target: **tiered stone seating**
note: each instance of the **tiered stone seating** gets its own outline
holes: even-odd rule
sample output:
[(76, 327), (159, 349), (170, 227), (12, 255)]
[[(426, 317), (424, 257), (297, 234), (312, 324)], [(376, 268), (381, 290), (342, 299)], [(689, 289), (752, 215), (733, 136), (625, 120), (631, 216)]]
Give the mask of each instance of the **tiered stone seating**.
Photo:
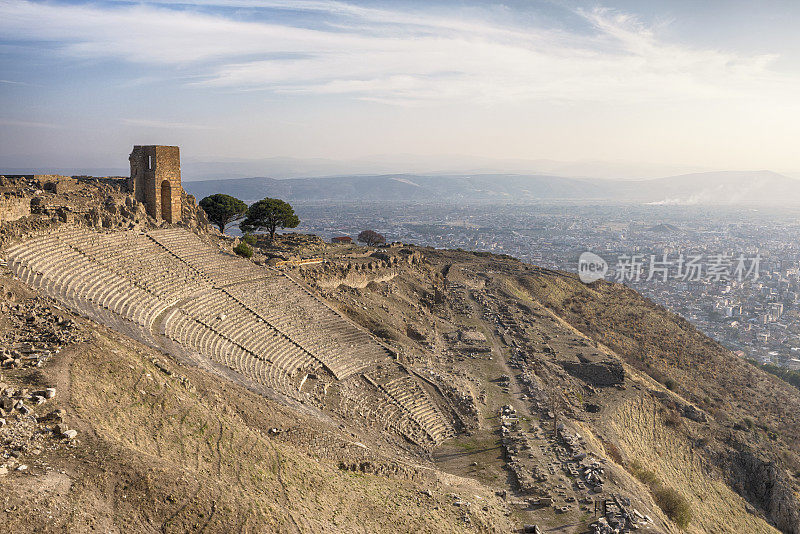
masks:
[(150, 238), (178, 258), (212, 281), (216, 287), (220, 287), (266, 277), (274, 276), (274, 272), (259, 267), (249, 261), (215, 250), (193, 233), (180, 229), (161, 229), (147, 233)]
[(82, 313), (86, 312), (92, 305), (108, 309), (143, 327), (149, 328), (157, 315), (165, 309), (165, 304), (152, 295), (132, 284), (128, 279), (109, 270), (69, 246), (66, 240), (75, 235), (74, 231), (34, 239), (8, 250), (7, 257), (11, 270), (24, 282), (43, 291), (54, 299), (59, 300)]
[(440, 442), (452, 431), (415, 379), (389, 364), (388, 351), (365, 331), (332, 309), (304, 286), (281, 273), (218, 251), (190, 232), (178, 228), (153, 231), (147, 234), (132, 232), (98, 232), (90, 229), (66, 227), (32, 238), (5, 251), (9, 267), (24, 282), (39, 289), (69, 307), (155, 345), (164, 343), (163, 335), (254, 382), (300, 399), (299, 386), (305, 376), (324, 365), (339, 380), (373, 369), (368, 388), (345, 388), (355, 396), (341, 398), (346, 413), (359, 413), (368, 421), (421, 442)]
[(388, 357), (388, 351), (374, 340), (366, 331), (360, 329), (321, 302), (294, 281), (284, 276), (276, 276), (256, 282), (241, 284), (225, 288), (224, 291), (313, 354), (340, 380), (363, 370)]
[(181, 308), (185, 313), (251, 353), (272, 363), (291, 376), (295, 376), (299, 371), (316, 369), (320, 363), (305, 350), (264, 321), (256, 314), (222, 291), (212, 289), (204, 292), (182, 304)]
[(304, 288), (289, 278), (275, 271), (258, 267), (250, 262), (213, 249), (196, 235), (181, 229), (164, 229), (152, 231), (148, 234), (150, 238), (183, 262), (195, 269), (215, 287), (219, 288), (245, 306), (253, 313), (295, 342), (319, 360), (338, 378), (343, 379), (367, 368), (376, 362), (387, 358), (388, 352), (364, 331), (359, 329), (318, 300)]
[(246, 349), (234, 341), (222, 335), (212, 327), (204, 324), (181, 309), (176, 307), (164, 320), (164, 334), (184, 346), (196, 351), (258, 383), (263, 384), (285, 393), (290, 393), (296, 390), (291, 381), (291, 377), (284, 367), (274, 364), (267, 359)]
[(426, 393), (422, 390), (413, 377), (406, 375), (390, 380), (379, 385), (381, 389), (403, 408), (409, 412), (411, 416), (428, 434), (434, 442), (439, 443), (453, 434), (452, 428), (445, 423), (441, 414), (435, 407)]
[(134, 284), (159, 297), (168, 301), (175, 301), (190, 292), (211, 286), (204, 277), (142, 234), (131, 232), (98, 233), (86, 230), (83, 235), (72, 235), (64, 240), (67, 244), (111, 270), (124, 275)]
[[(377, 397), (362, 390), (348, 390), (346, 395), (341, 398), (340, 402), (339, 411), (346, 414), (354, 414), (362, 417), (369, 423), (388, 431), (403, 433), (403, 430), (408, 428), (408, 414), (387, 397), (381, 395)], [(404, 432), (410, 435), (412, 433)]]

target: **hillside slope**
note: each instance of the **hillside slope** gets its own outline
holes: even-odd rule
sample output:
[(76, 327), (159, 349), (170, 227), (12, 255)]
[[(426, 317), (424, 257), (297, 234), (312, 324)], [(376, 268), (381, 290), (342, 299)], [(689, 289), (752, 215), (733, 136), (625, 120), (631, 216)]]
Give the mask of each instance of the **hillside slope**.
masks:
[[(376, 532), (389, 523), (406, 532), (459, 532), (471, 528), (486, 531), (508, 531), (505, 507), (489, 490), (470, 480), (437, 473), (408, 459), (384, 457), (379, 443), (360, 444), (354, 435), (324, 421), (281, 406), (202, 369), (182, 367), (149, 348), (94, 323), (79, 319), (35, 296), (6, 275), (1, 276), (5, 309), (11, 311), (6, 340), (20, 333), (15, 309), (35, 309), (43, 317), (46, 310), (75, 322), (79, 341), (68, 344), (39, 367), (23, 365), (2, 370), (3, 389), (56, 387), (55, 399), (33, 409), (34, 420), (14, 413), (0, 432), (4, 461), (11, 471), (0, 476), (0, 530), (6, 532)], [(76, 440), (59, 439), (47, 415), (57, 408), (65, 411), (65, 423), (79, 431)], [(483, 500), (486, 506), (465, 510), (451, 505), (456, 498)]]
[[(687, 532), (773, 532), (770, 522), (782, 532), (800, 532), (798, 481), (800, 474), (797, 452), (800, 393), (794, 388), (752, 366), (698, 332), (691, 325), (621, 285), (600, 283), (588, 288), (571, 275), (539, 269), (508, 258), (482, 254), (425, 249), (425, 264), (415, 271), (394, 277), (390, 282), (354, 287), (339, 275), (339, 287), (325, 293), (366, 326), (400, 345), (409, 365), (432, 369), (470, 393), (477, 413), (471, 438), (458, 438), (442, 447), (500, 446), (491, 431), (500, 425), (493, 416), (507, 402), (531, 419), (534, 437), (538, 429), (551, 428), (553, 415), (577, 427), (587, 442), (587, 453), (608, 458), (617, 484), (647, 506), (649, 493), (656, 502), (665, 487), (685, 497), (692, 512)], [(448, 458), (440, 467), (489, 481), (499, 476)], [(485, 348), (461, 341), (465, 331), (481, 331), (489, 346)], [(308, 279), (322, 287), (334, 286), (325, 270), (307, 272)], [(414, 294), (425, 305), (420, 308), (403, 309)], [(624, 365), (624, 380), (612, 362)], [(501, 468), (513, 468), (513, 464), (494, 461)]]
[(800, 531), (800, 508), (798, 504), (798, 480), (800, 476), (800, 395), (796, 388), (744, 361), (699, 332), (686, 321), (672, 315), (624, 286), (603, 283), (587, 288), (575, 280), (547, 287), (531, 285), (532, 293), (545, 304), (591, 338), (617, 352), (630, 364), (671, 387), (681, 398), (709, 413), (717, 423), (701, 434), (685, 430), (707, 456), (713, 455), (726, 473), (726, 482), (755, 504), (763, 507), (774, 518), (779, 528), (792, 532)]
[[(109, 328), (77, 316), (28, 288), (5, 268), (0, 272), (3, 347), (1, 383), (5, 426), (0, 425), (2, 529), (13, 532), (191, 532), (376, 532), (390, 525), (399, 532), (505, 532), (532, 523), (549, 532), (578, 534), (625, 514), (640, 531), (678, 533), (799, 533), (798, 507), (800, 391), (742, 361), (680, 319), (623, 286), (601, 282), (587, 287), (571, 275), (541, 269), (504, 256), (413, 247), (372, 250), (354, 246), (328, 248), (325, 263), (285, 268), (315, 298), (322, 299), (391, 348), (393, 356), (349, 380), (320, 382), (312, 395), (290, 399), (234, 379), (207, 360), (155, 350)], [(456, 435), (432, 446), (369, 422), (368, 413), (388, 410), (389, 404), (360, 403), (348, 418), (328, 408), (375, 390), (422, 414), (445, 413)], [(265, 268), (248, 262), (242, 272)]]

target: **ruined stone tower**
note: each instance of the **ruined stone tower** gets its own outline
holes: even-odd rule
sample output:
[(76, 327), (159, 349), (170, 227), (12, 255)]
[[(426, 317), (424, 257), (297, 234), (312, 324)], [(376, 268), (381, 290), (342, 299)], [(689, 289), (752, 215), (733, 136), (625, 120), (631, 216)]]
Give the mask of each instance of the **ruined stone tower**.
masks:
[(143, 146), (135, 145), (129, 157), (130, 165), (129, 189), (133, 192), (136, 200), (144, 204), (147, 212), (151, 217), (173, 223), (181, 219), (181, 202), (182, 194), (179, 147), (175, 146), (147, 145)]

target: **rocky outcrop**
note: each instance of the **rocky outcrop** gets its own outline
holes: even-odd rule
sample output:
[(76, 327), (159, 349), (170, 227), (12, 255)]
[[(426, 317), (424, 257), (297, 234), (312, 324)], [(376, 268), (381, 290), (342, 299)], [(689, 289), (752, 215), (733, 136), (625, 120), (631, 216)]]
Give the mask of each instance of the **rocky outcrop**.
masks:
[[(0, 176), (0, 247), (28, 236), (38, 234), (63, 223), (112, 230), (148, 230), (165, 225), (163, 221), (154, 219), (146, 213), (145, 206), (128, 191), (125, 179), (115, 178), (74, 177), (29, 175), (25, 176)], [(211, 232), (204, 212), (197, 205), (193, 196), (182, 192), (180, 220), (176, 224), (203, 232)]]
[(597, 387), (608, 387), (624, 383), (625, 377), (625, 372), (621, 363), (617, 361), (591, 361), (584, 359), (577, 362), (571, 362), (567, 361), (561, 362), (562, 367), (569, 373), (575, 377), (580, 379), (592, 386)]
[(796, 491), (786, 472), (782, 469), (776, 461), (767, 457), (764, 453), (755, 451), (741, 444), (739, 450), (732, 452), (728, 471), (731, 486), (750, 502), (759, 506), (771, 518), (778, 529), (787, 534), (800, 534), (800, 511), (797, 507)]

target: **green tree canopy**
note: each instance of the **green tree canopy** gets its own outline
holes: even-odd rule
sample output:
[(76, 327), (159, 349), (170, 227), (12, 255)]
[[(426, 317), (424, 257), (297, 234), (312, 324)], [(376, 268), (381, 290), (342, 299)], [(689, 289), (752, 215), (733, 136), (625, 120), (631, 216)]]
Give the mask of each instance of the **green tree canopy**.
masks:
[(253, 255), (253, 249), (248, 244), (244, 242), (240, 242), (233, 250), (237, 255), (247, 258), (251, 258)]
[(204, 210), (210, 222), (217, 226), (223, 234), (227, 226), (234, 222), (243, 218), (247, 212), (248, 206), (242, 201), (229, 195), (219, 193), (203, 198), (199, 203), (200, 207)]
[(248, 232), (268, 230), (270, 235), (270, 240), (274, 239), (274, 235), (277, 228), (296, 228), (300, 222), (291, 205), (279, 199), (265, 198), (250, 206), (246, 214), (245, 220), (240, 223), (240, 229), (244, 232)]

